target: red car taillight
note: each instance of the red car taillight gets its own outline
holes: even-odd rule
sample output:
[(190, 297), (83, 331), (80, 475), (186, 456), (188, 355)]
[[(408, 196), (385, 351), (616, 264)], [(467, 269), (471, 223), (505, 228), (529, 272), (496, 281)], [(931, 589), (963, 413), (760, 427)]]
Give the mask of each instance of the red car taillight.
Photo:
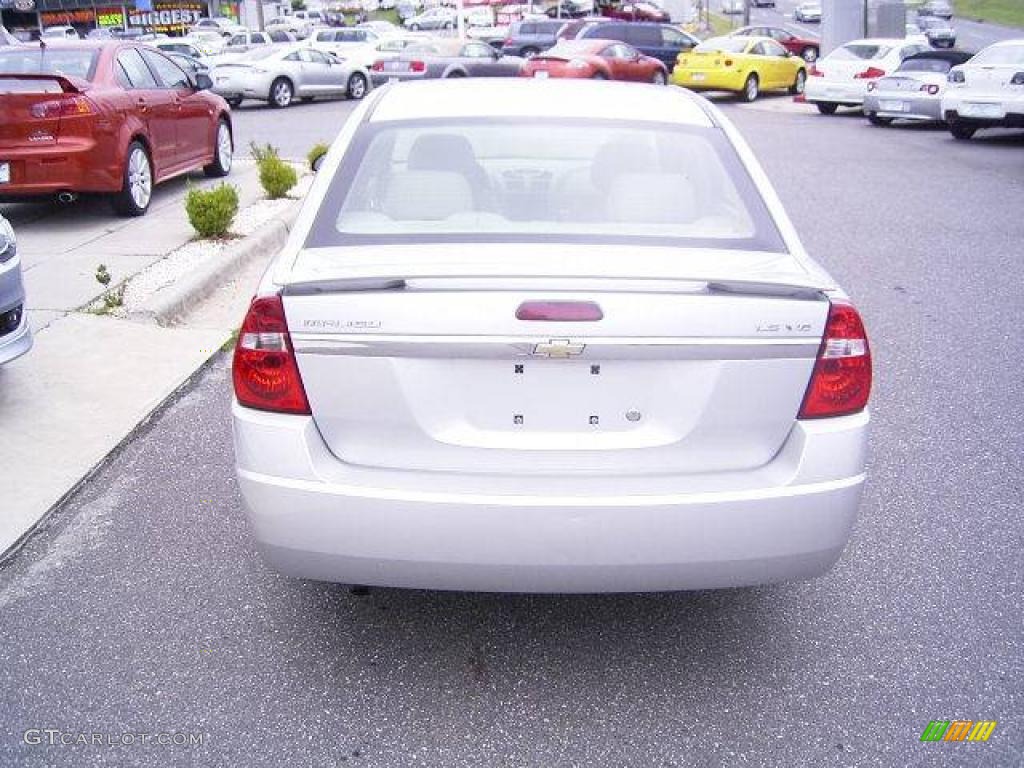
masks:
[(824, 77), (824, 72), (819, 69), (814, 65), (812, 65), (808, 73), (808, 76), (813, 77)]
[(372, 65), (371, 69), (378, 72), (383, 71), (384, 67), (384, 62), (381, 60), (376, 60)]
[(854, 414), (866, 407), (869, 398), (872, 380), (872, 363), (868, 341), (862, 320), (853, 305), (845, 301), (838, 300), (831, 302), (824, 336), (798, 418), (810, 419)]
[(874, 79), (885, 76), (886, 72), (875, 67), (868, 67), (867, 69), (854, 75), (854, 79)]
[(259, 410), (308, 415), (310, 410), (295, 357), (280, 296), (255, 297), (252, 301), (240, 331), (234, 354), (232, 375), (235, 395), (241, 405)]
[(93, 106), (87, 99), (81, 96), (68, 94), (61, 98), (36, 104), (31, 108), (31, 116), (38, 118), (49, 118), (82, 116), (94, 114)]
[(413, 72), (424, 72), (426, 68), (425, 62), (416, 60), (410, 62), (409, 70)]

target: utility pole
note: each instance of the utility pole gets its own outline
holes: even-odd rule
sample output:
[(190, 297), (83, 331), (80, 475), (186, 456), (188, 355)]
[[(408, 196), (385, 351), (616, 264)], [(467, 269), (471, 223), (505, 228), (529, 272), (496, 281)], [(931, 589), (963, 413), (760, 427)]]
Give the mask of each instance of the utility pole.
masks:
[(750, 0), (743, 0), (743, 26), (745, 27), (750, 25), (751, 21), (750, 17), (751, 13), (750, 6)]
[(265, 28), (265, 20), (263, 4), (263, 0), (255, 0), (257, 8), (257, 22), (258, 30), (262, 32)]

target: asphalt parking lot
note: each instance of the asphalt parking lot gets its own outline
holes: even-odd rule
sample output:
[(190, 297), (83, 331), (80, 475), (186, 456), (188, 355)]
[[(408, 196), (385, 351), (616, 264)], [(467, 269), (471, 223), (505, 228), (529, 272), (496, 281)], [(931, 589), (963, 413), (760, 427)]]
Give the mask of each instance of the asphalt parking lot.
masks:
[[(227, 360), (221, 356), (91, 479), (0, 575), (0, 765), (717, 766), (721, 765), (852, 766), (1012, 766), (1024, 760), (1021, 556), (1024, 428), (1019, 260), (1024, 234), (1024, 132), (990, 132), (964, 144), (938, 128), (873, 128), (857, 113), (829, 118), (794, 109), (788, 99), (769, 99), (753, 107), (723, 104), (763, 162), (812, 254), (830, 269), (856, 300), (871, 333), (876, 370), (869, 486), (851, 544), (831, 575), (809, 583), (718, 592), (590, 597), (501, 596), (380, 590), (358, 597), (343, 587), (288, 580), (269, 571), (253, 551), (232, 473)], [(293, 157), (336, 132), (352, 104), (338, 101), (275, 110), (244, 106), (236, 115), (237, 140), (272, 142)], [(50, 746), (24, 743), (27, 728), (74, 733), (199, 733), (202, 745)], [(918, 739), (930, 719), (998, 720), (988, 744), (929, 744)]]

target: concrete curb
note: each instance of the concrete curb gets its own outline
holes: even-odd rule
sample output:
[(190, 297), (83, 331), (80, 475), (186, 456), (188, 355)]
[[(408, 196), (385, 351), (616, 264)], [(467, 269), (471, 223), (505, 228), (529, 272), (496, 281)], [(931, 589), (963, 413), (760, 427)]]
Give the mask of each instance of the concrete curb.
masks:
[(130, 320), (155, 323), (163, 327), (170, 326), (198, 302), (214, 293), (231, 275), (255, 260), (268, 259), (283, 247), (300, 209), (302, 200), (298, 200), (287, 211), (271, 219), (250, 235), (228, 247), (215, 258), (155, 293), (139, 307), (131, 311), (128, 316)]

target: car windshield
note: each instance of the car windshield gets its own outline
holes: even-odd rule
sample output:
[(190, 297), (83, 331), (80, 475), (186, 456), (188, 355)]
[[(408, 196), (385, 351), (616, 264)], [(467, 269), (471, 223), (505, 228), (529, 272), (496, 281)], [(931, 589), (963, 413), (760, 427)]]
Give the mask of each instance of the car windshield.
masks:
[(98, 52), (92, 49), (74, 49), (48, 47), (42, 48), (13, 49), (15, 48), (0, 49), (0, 72), (11, 74), (53, 74), (91, 80), (94, 74)]
[(1004, 45), (990, 47), (980, 52), (970, 60), (970, 65), (995, 66), (1024, 66), (1024, 45)]
[(927, 72), (943, 74), (947, 73), (952, 66), (952, 62), (939, 58), (922, 58), (918, 59), (909, 59), (904, 61), (900, 66), (897, 71), (904, 72)]
[(744, 51), (748, 43), (746, 39), (740, 37), (734, 38), (720, 37), (722, 38), (713, 38), (703, 42), (695, 47), (695, 52), (725, 52), (740, 53)]
[(856, 43), (852, 43), (843, 46), (830, 53), (829, 58), (833, 60), (869, 60), (883, 58), (893, 49), (889, 46), (878, 44)]
[(587, 123), (571, 120), (508, 119), (489, 122), (391, 122), (363, 125), (321, 208), (309, 244), (314, 246), (415, 241), (539, 241), (656, 243), (781, 251), (781, 241), (762, 200), (727, 139), (710, 129), (654, 123)]

